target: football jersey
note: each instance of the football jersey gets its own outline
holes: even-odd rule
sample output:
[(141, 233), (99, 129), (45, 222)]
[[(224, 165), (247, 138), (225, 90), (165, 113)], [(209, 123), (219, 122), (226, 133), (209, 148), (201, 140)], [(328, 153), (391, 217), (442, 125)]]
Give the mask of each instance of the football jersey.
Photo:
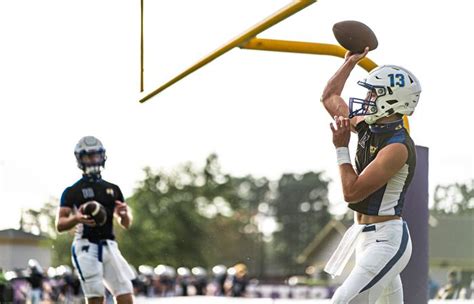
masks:
[(408, 157), (404, 165), (387, 183), (370, 195), (359, 202), (349, 204), (349, 208), (363, 214), (372, 215), (397, 215), (401, 216), (407, 189), (410, 184), (414, 174), (416, 163), (416, 152), (414, 143), (407, 131), (403, 125), (403, 121), (399, 120), (388, 124), (380, 124), (368, 125), (364, 120), (355, 127), (358, 134), (358, 143), (355, 163), (357, 173), (360, 174), (376, 157), (380, 150), (391, 144), (398, 143), (404, 144), (408, 151)]
[(113, 231), (113, 217), (115, 206), (115, 201), (118, 200), (124, 202), (124, 197), (119, 187), (102, 179), (95, 179), (85, 176), (73, 185), (65, 189), (61, 197), (60, 204), (61, 207), (68, 207), (74, 209), (78, 209), (82, 204), (93, 200), (103, 205), (107, 212), (107, 219), (104, 225), (92, 227), (87, 225), (79, 224), (76, 227), (76, 238), (80, 239), (83, 238), (87, 239), (92, 242), (96, 242), (107, 239), (113, 240), (115, 237)]

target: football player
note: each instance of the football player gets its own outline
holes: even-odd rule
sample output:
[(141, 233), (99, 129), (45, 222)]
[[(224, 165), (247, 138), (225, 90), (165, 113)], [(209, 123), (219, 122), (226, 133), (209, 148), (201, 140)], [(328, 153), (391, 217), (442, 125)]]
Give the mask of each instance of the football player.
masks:
[[(334, 119), (330, 126), (336, 151), (344, 198), (348, 205), (355, 213), (355, 223), (346, 233), (326, 266), (325, 270), (334, 276), (340, 274), (353, 251), (356, 250), (356, 264), (343, 284), (336, 290), (331, 303), (343, 304), (350, 303), (403, 303), (403, 293), (400, 273), (408, 263), (412, 250), (410, 237), (407, 225), (402, 218), (403, 207), (406, 193), (414, 174), (416, 162), (415, 146), (403, 123), (403, 115), (411, 115), (417, 105), (421, 91), (420, 83), (414, 75), (402, 67), (389, 65), (379, 67), (371, 71), (366, 79), (357, 83), (368, 90), (365, 99), (349, 98), (349, 106), (341, 97), (341, 93), (351, 72), (358, 62), (366, 56), (368, 48), (361, 54), (348, 52), (342, 65), (328, 82), (324, 90), (321, 100), (325, 108)], [(352, 130), (359, 135), (354, 168), (351, 161), (348, 146)]]
[[(87, 136), (80, 139), (75, 148), (74, 152), (78, 166), (83, 172), (82, 178), (71, 186), (65, 189), (61, 197), (56, 227), (59, 232), (67, 231), (75, 227), (76, 231), (72, 247), (72, 258), (73, 264), (79, 274), (83, 291), (88, 303), (104, 303), (105, 287), (109, 290), (119, 304), (133, 303), (133, 289), (131, 280), (135, 277), (129, 265), (119, 251), (113, 231), (113, 220), (115, 215), (120, 226), (126, 229), (130, 228), (132, 221), (132, 214), (126, 203), (119, 187), (102, 179), (101, 172), (106, 160), (106, 152), (101, 142), (93, 136)], [(82, 213), (81, 206), (89, 201), (95, 201), (103, 205), (107, 214), (105, 224), (99, 226), (94, 219)]]

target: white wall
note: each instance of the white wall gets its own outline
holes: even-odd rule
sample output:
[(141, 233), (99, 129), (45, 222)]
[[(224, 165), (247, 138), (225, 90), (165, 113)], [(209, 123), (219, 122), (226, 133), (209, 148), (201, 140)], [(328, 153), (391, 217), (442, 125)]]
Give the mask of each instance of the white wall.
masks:
[(51, 253), (49, 248), (40, 247), (32, 245), (16, 244), (0, 244), (0, 266), (5, 270), (11, 270), (15, 268), (26, 268), (28, 265), (28, 260), (32, 258), (36, 259), (44, 269), (51, 265)]

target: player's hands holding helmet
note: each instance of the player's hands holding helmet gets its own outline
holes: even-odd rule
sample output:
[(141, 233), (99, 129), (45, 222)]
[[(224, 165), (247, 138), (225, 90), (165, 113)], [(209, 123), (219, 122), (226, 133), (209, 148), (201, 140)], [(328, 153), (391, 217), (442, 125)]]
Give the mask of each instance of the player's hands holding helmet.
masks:
[(351, 126), (349, 118), (347, 118), (340, 116), (335, 116), (334, 119), (334, 125), (330, 122), (330, 127), (332, 131), (333, 135), (333, 143), (336, 148), (343, 147), (347, 147), (349, 144), (351, 133)]
[[(76, 221), (79, 223), (84, 224), (88, 226), (95, 227), (96, 225), (96, 223), (94, 219), (89, 216), (82, 213), (82, 209), (83, 208), (79, 208), (75, 214)], [(80, 206), (82, 207), (84, 205)]]

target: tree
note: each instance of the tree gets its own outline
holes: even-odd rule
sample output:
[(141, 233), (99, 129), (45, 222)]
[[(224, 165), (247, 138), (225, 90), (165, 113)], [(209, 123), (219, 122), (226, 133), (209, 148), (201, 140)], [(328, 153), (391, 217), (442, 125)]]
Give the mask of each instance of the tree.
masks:
[(228, 265), (235, 263), (244, 257), (251, 262), (256, 260), (257, 250), (256, 232), (247, 228), (256, 212), (260, 195), (253, 190), (262, 188), (265, 182), (255, 180), (251, 177), (237, 178), (222, 173), (216, 155), (209, 155), (204, 168), (197, 169), (188, 164), (178, 167), (170, 173), (160, 171), (155, 173), (149, 168), (145, 169), (145, 177), (128, 202), (134, 213), (134, 223), (129, 231), (118, 234), (122, 250), (132, 264), (136, 265), (145, 264), (151, 265), (166, 264), (176, 267), (183, 266), (192, 267), (198, 265), (207, 267), (220, 263)]
[(57, 233), (55, 227), (55, 220), (59, 203), (58, 199), (52, 198), (46, 202), (42, 208), (38, 210), (32, 209), (28, 209), (22, 212), (21, 221), (21, 229), (30, 233), (47, 236), (50, 240), (48, 245), (51, 246), (52, 252), (52, 265), (66, 265), (73, 266), (69, 254), (73, 237), (73, 232)]
[(133, 211), (134, 217), (134, 222), (130, 230), (119, 234), (120, 245), (128, 259), (133, 265), (147, 264), (151, 265), (166, 264), (175, 266), (195, 263), (202, 263), (204, 259), (199, 244), (205, 234), (203, 217), (197, 212), (195, 200), (197, 196), (195, 186), (191, 183), (196, 182), (195, 176), (188, 168), (169, 176), (162, 172), (154, 174), (148, 167), (145, 171), (146, 176), (141, 185), (127, 201)]
[(473, 179), (465, 183), (457, 183), (446, 185), (440, 185), (436, 186), (434, 196), (434, 203), (432, 207), (433, 212), (437, 214), (474, 214), (474, 179)]
[(299, 274), (304, 272), (303, 265), (297, 265), (296, 258), (313, 239), (318, 232), (329, 222), (330, 216), (328, 209), (329, 201), (327, 196), (328, 190), (328, 182), (321, 178), (321, 173), (309, 172), (302, 175), (288, 174), (283, 175), (278, 183), (277, 194), (272, 204), (275, 209), (275, 215), (281, 226), (281, 230), (275, 233), (275, 237), (274, 244), (279, 263), (284, 268), (284, 275)]

